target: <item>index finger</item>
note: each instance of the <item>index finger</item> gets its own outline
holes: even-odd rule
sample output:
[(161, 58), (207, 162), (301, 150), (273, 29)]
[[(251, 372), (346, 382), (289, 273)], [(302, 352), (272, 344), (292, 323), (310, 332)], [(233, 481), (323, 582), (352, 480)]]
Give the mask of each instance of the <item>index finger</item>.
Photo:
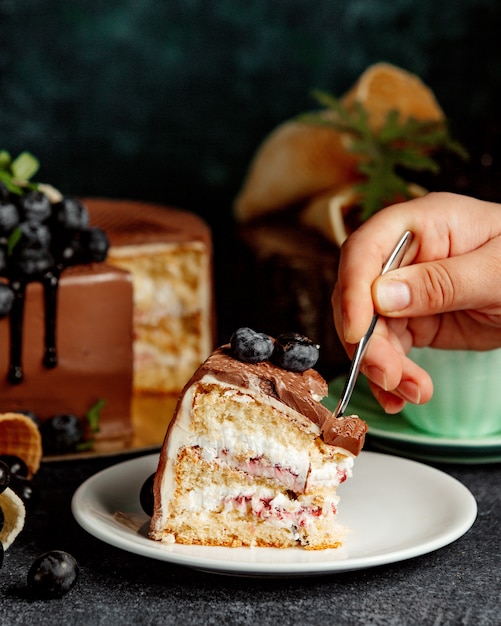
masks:
[[(357, 343), (368, 328), (374, 313), (374, 307), (371, 290), (373, 282), (381, 273), (382, 269), (402, 236), (410, 228), (394, 223), (391, 228), (378, 229), (377, 224), (369, 232), (367, 228), (360, 227), (345, 243), (342, 249), (338, 272), (338, 278), (333, 297), (333, 305), (336, 327), (342, 338), (349, 343)], [(407, 252), (403, 259), (410, 257)]]

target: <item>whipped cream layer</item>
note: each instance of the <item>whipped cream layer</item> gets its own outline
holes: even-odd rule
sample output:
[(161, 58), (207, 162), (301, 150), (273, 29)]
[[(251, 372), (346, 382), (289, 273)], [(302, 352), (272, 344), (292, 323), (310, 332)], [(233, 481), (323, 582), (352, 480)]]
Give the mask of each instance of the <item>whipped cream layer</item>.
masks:
[(192, 511), (197, 517), (200, 523), (205, 524), (204, 520), (209, 520), (212, 513), (216, 512), (220, 515), (230, 515), (235, 512), (245, 515), (251, 515), (258, 520), (265, 520), (277, 527), (289, 529), (295, 537), (298, 528), (305, 528), (320, 516), (335, 516), (339, 499), (333, 492), (332, 498), (324, 499), (320, 507), (314, 496), (302, 496), (296, 499), (292, 499), (275, 490), (257, 485), (249, 485), (245, 489), (237, 488), (228, 488), (224, 486), (213, 484), (209, 488), (192, 490), (179, 499), (179, 504), (182, 508)]
[[(271, 398), (255, 388), (251, 396), (248, 389), (222, 383), (212, 375), (207, 374), (186, 390), (178, 406), (176, 419), (170, 427), (167, 438), (167, 452), (160, 485), (160, 500), (165, 503), (172, 500), (176, 487), (175, 469), (178, 458), (184, 448), (199, 449), (203, 461), (225, 466), (255, 479), (273, 480), (280, 489), (290, 490), (302, 498), (320, 490), (333, 508), (337, 504), (336, 487), (351, 476), (354, 459), (353, 455), (345, 450), (321, 443), (319, 426), (275, 398)], [(189, 510), (203, 516), (205, 508), (210, 511), (220, 508), (246, 506), (258, 517), (262, 517), (265, 504), (271, 512), (279, 502), (269, 505), (277, 489), (264, 489), (260, 486), (240, 486), (229, 490), (220, 484), (209, 488), (193, 489), (184, 503)], [(236, 409), (232, 408), (228, 419), (221, 419), (221, 409), (218, 405), (213, 412), (203, 411), (203, 423), (199, 424), (195, 418), (197, 398), (205, 396), (211, 388), (216, 390), (222, 403), (232, 402), (234, 407), (253, 412), (261, 402), (269, 405), (293, 425), (304, 438), (303, 442), (296, 440), (288, 441), (288, 435), (277, 430), (272, 437), (257, 424), (245, 420), (245, 412), (236, 420)], [(289, 501), (288, 515), (318, 515), (317, 507), (299, 500)], [(163, 517), (169, 516), (168, 506), (162, 506)], [(319, 447), (311, 446), (317, 438)], [(277, 516), (285, 520), (285, 512)]]

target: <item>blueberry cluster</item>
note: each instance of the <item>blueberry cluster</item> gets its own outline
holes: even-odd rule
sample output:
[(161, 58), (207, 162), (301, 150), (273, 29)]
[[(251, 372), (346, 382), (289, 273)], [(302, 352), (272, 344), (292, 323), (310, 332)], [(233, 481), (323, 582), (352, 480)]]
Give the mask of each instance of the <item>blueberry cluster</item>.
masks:
[(25, 410), (20, 411), (32, 420), (40, 431), (44, 455), (59, 455), (87, 450), (92, 448), (95, 434), (100, 430), (101, 411), (106, 404), (105, 400), (100, 399), (90, 407), (83, 418), (70, 413), (60, 413), (48, 418), (42, 422), (34, 412)]
[[(27, 575), (27, 581), (28, 587), (34, 596), (42, 598), (53, 598), (60, 597), (69, 591), (74, 585), (77, 579), (79, 570), (77, 562), (71, 554), (58, 550), (52, 550), (41, 555), (32, 562)], [(35, 492), (33, 484), (28, 478), (28, 468), (22, 459), (14, 455), (0, 455), (0, 494), (8, 487), (19, 496), (24, 503), (28, 511), (33, 507), (34, 496)], [(5, 521), (4, 512), (0, 506), (0, 532), (2, 531)], [(0, 568), (2, 567), (4, 558), (4, 548), (0, 541)]]
[(101, 229), (89, 227), (89, 217), (86, 207), (76, 199), (65, 197), (53, 205), (45, 194), (37, 189), (30, 189), (19, 195), (10, 191), (4, 184), (0, 183), (0, 276), (6, 278), (10, 284), (0, 281), (0, 316), (5, 316), (11, 311), (15, 295), (12, 284), (41, 280), (51, 271), (57, 275), (67, 266), (103, 261), (107, 255), (109, 244), (105, 233)]
[(319, 346), (303, 335), (294, 332), (281, 334), (274, 342), (267, 334), (257, 332), (247, 327), (242, 327), (234, 332), (230, 340), (230, 352), (233, 357), (243, 362), (256, 363), (269, 360), (281, 368), (295, 372), (302, 372), (314, 366), (319, 358)]

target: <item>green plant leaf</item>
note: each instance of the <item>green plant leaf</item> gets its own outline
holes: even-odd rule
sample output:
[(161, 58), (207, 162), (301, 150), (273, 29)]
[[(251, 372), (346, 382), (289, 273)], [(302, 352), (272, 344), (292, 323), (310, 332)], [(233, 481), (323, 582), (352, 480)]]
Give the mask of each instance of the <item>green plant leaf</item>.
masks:
[(36, 189), (39, 185), (34, 182), (29, 182), (30, 180), (39, 169), (40, 165), (39, 161), (30, 153), (25, 151), (20, 154), (13, 160), (9, 152), (5, 150), (0, 150), (0, 180), (9, 192), (20, 195), (27, 189)]
[(22, 152), (11, 164), (11, 170), (14, 177), (19, 180), (24, 182), (29, 181), (32, 177), (40, 168), (40, 162), (33, 155), (28, 152)]
[(18, 226), (12, 230), (7, 240), (7, 252), (8, 256), (12, 256), (15, 247), (21, 238), (22, 234), (21, 230)]
[(5, 151), (6, 150), (1, 150), (0, 153), (0, 169), (6, 169), (10, 168), (10, 166), (12, 159), (9, 152)]
[(12, 175), (4, 170), (0, 170), (0, 180), (5, 186), (9, 192), (17, 194), (17, 195), (21, 195), (23, 191), (21, 187), (13, 182)]
[(402, 120), (398, 110), (390, 110), (382, 127), (376, 131), (371, 128), (368, 113), (360, 102), (355, 102), (353, 108), (347, 109), (339, 99), (323, 91), (315, 91), (313, 95), (325, 109), (321, 111), (307, 113), (299, 116), (299, 120), (308, 123), (329, 126), (350, 136), (349, 151), (359, 155), (358, 171), (365, 177), (356, 187), (361, 195), (362, 217), (363, 221), (400, 196), (405, 198), (409, 197), (408, 182), (400, 173), (402, 169), (409, 171), (438, 173), (439, 168), (436, 158), (437, 152), (448, 151), (464, 159), (468, 158), (467, 152), (460, 143), (451, 138), (445, 122), (425, 121), (410, 118)]
[(106, 405), (106, 401), (104, 399), (100, 399), (89, 409), (85, 416), (90, 428), (91, 432), (95, 434), (100, 431), (100, 423), (101, 411), (104, 407)]

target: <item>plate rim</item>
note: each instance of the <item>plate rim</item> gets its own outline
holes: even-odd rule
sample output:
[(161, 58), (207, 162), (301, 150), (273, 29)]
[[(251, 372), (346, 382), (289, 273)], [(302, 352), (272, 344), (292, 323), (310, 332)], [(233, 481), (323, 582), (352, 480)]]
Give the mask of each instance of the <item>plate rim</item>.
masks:
[[(132, 530), (125, 527), (119, 532), (107, 522), (104, 513), (96, 526), (96, 518), (90, 513), (88, 494), (93, 492), (109, 479), (111, 471), (115, 472), (127, 464), (131, 469), (134, 465), (156, 468), (154, 460), (158, 460), (158, 454), (145, 455), (114, 464), (89, 477), (78, 487), (73, 496), (71, 504), (72, 513), (79, 525), (95, 538), (127, 552), (154, 559), (213, 573), (243, 576), (276, 577), (299, 577), (342, 573), (355, 570), (365, 569), (410, 559), (432, 552), (454, 542), (466, 533), (474, 523), (478, 512), (476, 500), (468, 488), (457, 479), (442, 471), (414, 460), (372, 451), (362, 451), (366, 459), (383, 457), (391, 463), (413, 464), (432, 475), (442, 475), (442, 480), (450, 481), (450, 485), (455, 485), (455, 495), (460, 493), (465, 509), (464, 517), (456, 522), (453, 532), (449, 529), (417, 545), (367, 556), (339, 558), (340, 551), (331, 550), (334, 556), (339, 556), (331, 560), (298, 562), (292, 561), (274, 561), (270, 563), (232, 560), (220, 558), (213, 558), (182, 553), (187, 550), (204, 552), (213, 547), (215, 552), (227, 551), (233, 556), (240, 551), (256, 550), (261, 551), (269, 551), (282, 550), (277, 548), (228, 548), (204, 546), (182, 546), (178, 544), (166, 546), (138, 534), (131, 535)], [(303, 554), (307, 552), (311, 555), (316, 551), (305, 551), (300, 548), (289, 548)], [(325, 551), (318, 552), (325, 556)]]

